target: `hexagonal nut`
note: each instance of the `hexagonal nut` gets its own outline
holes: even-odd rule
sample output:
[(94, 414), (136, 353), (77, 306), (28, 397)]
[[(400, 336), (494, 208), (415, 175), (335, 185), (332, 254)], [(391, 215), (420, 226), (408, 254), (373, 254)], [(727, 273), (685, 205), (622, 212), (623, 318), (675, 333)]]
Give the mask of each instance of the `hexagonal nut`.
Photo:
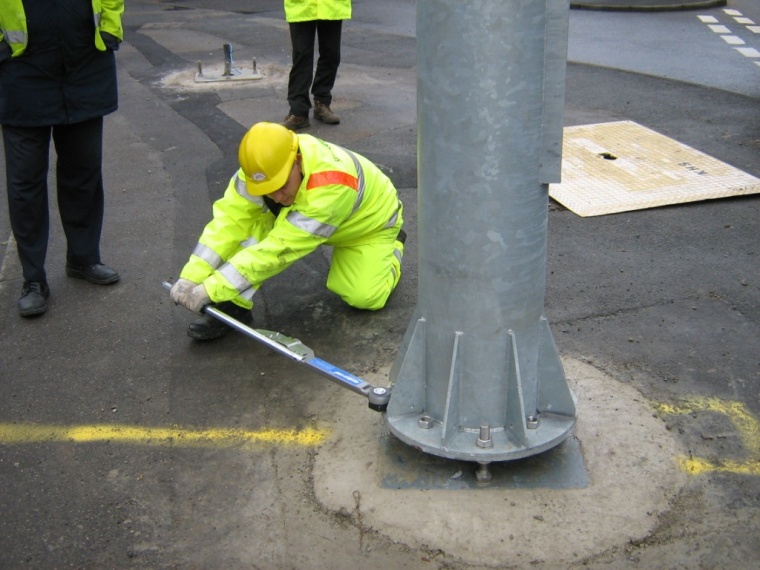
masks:
[(434, 419), (428, 415), (424, 415), (419, 418), (418, 423), (419, 427), (423, 429), (429, 429), (433, 427), (434, 423)]

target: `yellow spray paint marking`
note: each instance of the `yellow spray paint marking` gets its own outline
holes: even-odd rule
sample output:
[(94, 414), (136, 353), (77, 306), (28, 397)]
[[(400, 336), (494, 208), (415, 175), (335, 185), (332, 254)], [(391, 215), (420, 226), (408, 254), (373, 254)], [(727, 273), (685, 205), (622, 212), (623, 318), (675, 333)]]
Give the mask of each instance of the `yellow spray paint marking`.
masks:
[(239, 445), (262, 444), (271, 444), (309, 446), (319, 445), (326, 439), (327, 431), (309, 428), (301, 430), (280, 430), (272, 429), (256, 431), (250, 431), (228, 428), (221, 428), (198, 430), (188, 430), (177, 427), (167, 428), (156, 428), (122, 425), (96, 425), (71, 427), (48, 425), (0, 423), (0, 444), (19, 444), (57, 442), (89, 443), (107, 441), (135, 445), (185, 447), (231, 447)]
[(707, 459), (694, 457), (679, 457), (679, 465), (688, 473), (696, 475), (708, 472), (722, 472), (751, 475), (760, 475), (760, 423), (746, 408), (742, 403), (734, 401), (724, 401), (717, 398), (699, 398), (688, 400), (678, 405), (660, 404), (656, 406), (659, 412), (666, 414), (680, 415), (698, 412), (710, 412), (717, 413), (727, 416), (736, 430), (749, 457), (745, 462), (729, 461), (714, 462)]

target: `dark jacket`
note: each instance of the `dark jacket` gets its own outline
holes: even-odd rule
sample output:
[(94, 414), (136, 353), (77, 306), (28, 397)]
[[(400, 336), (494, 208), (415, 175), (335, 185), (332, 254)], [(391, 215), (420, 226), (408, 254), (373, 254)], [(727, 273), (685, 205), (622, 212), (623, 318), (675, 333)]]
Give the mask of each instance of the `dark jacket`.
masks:
[(93, 40), (95, 32), (92, 4), (89, 0), (23, 0), (28, 30), (28, 44), (24, 53), (17, 57), (3, 59), (0, 63), (0, 124), (24, 127), (46, 126), (77, 123), (116, 111), (118, 104), (115, 58), (112, 49), (98, 51)]

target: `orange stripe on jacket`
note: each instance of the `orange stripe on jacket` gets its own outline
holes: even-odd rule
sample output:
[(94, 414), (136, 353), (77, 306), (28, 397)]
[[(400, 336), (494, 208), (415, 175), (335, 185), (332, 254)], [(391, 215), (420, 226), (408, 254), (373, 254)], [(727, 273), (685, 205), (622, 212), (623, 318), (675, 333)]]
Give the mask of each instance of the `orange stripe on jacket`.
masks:
[(314, 173), (310, 176), (306, 188), (308, 190), (314, 189), (326, 185), (337, 184), (346, 186), (356, 191), (358, 188), (358, 179), (355, 177), (347, 173), (339, 171), (326, 171)]

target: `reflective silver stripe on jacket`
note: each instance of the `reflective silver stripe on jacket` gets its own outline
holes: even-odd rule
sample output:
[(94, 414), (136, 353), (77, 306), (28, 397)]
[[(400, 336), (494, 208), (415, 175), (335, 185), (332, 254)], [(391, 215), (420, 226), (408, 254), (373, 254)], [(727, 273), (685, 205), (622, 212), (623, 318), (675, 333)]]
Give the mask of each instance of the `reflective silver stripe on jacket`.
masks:
[(193, 254), (203, 260), (215, 269), (223, 263), (223, 259), (217, 253), (207, 246), (198, 242), (194, 249)]
[(361, 205), (365, 192), (365, 182), (363, 170), (355, 154), (348, 150), (338, 145), (332, 145), (346, 152), (353, 162), (357, 173), (357, 197), (353, 208), (351, 214), (355, 213)]
[(8, 30), (2, 30), (5, 41), (10, 44), (20, 44), (27, 45), (27, 35), (24, 31)]
[[(398, 260), (400, 267), (402, 263), (403, 256), (401, 252), (398, 248), (395, 248), (393, 253), (394, 257)], [(391, 271), (395, 280), (397, 273), (395, 267), (391, 266)]]
[[(338, 227), (307, 217), (296, 211), (291, 211), (286, 218), (292, 225), (313, 235), (328, 238), (332, 236), (337, 231)], [(359, 209), (363, 200), (365, 192), (365, 180), (363, 170), (355, 154), (348, 150), (338, 145), (332, 145), (345, 151), (354, 163), (357, 174), (357, 196), (351, 213), (349, 217)]]
[(259, 243), (257, 239), (254, 237), (250, 237), (246, 240), (241, 242), (240, 245), (242, 248), (246, 248), (255, 245)]
[(99, 13), (94, 13), (94, 20), (95, 28), (98, 29), (99, 29), (101, 20), (101, 14)]
[(262, 207), (266, 211), (267, 209), (263, 197), (257, 196), (252, 195), (247, 192), (245, 180), (241, 179), (237, 174), (234, 175), (235, 181), (235, 188), (238, 194), (245, 199)]
[(397, 208), (394, 213), (390, 219), (386, 224), (383, 229), (386, 229), (394, 226), (396, 223), (398, 219), (399, 213), (401, 209), (401, 203), (399, 199), (397, 206)]
[(328, 238), (334, 234), (339, 229), (335, 226), (321, 222), (312, 218), (308, 217), (297, 211), (292, 211), (287, 214), (287, 220), (296, 227), (312, 235)]
[(257, 289), (230, 263), (225, 263), (218, 271), (227, 279), (238, 292), (240, 296), (247, 300), (251, 300)]

